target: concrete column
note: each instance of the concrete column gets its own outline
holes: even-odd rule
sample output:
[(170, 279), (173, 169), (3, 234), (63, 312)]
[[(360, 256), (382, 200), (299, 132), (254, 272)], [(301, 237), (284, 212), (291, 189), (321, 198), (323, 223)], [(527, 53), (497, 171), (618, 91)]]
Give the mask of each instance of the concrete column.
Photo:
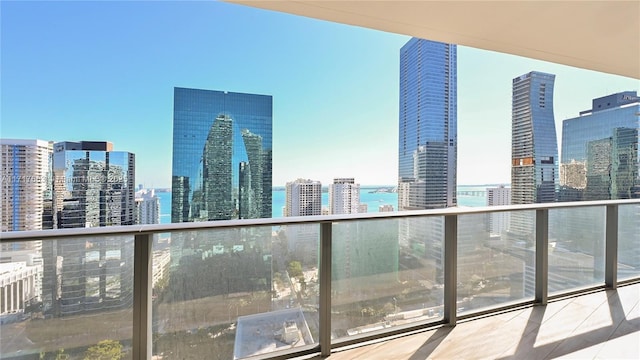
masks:
[(12, 283), (8, 285), (9, 300), (8, 305), (9, 305), (8, 312), (13, 312), (14, 308), (14, 288), (13, 283)]
[(24, 280), (19, 280), (17, 288), (18, 289), (17, 293), (18, 309), (19, 310), (20, 310), (24, 309), (25, 305), (24, 304), (25, 295), (24, 286), (24, 281), (26, 280), (22, 279)]
[(17, 280), (13, 285), (13, 291), (14, 295), (13, 296), (13, 310), (14, 312), (19, 310), (19, 285)]
[(3, 291), (5, 301), (4, 304), (4, 313), (8, 313), (10, 310), (9, 303), (10, 305), (10, 290), (9, 285), (5, 285), (7, 286), (4, 286)]
[(23, 293), (25, 298), (31, 298), (33, 293), (32, 290), (33, 279), (33, 275), (31, 275), (25, 278), (24, 291)]
[(6, 289), (6, 286), (3, 286), (0, 290), (0, 314), (4, 314), (6, 311), (6, 305), (7, 301), (5, 293)]

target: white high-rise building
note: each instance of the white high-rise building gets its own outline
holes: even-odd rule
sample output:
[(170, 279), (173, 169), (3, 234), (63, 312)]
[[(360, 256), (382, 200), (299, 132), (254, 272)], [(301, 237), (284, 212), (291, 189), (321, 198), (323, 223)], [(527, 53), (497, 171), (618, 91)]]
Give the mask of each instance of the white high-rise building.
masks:
[(486, 188), (487, 194), (487, 206), (491, 206), (510, 205), (511, 203), (511, 189), (502, 185), (501, 186), (492, 188)]
[(0, 169), (1, 173), (0, 186), (2, 195), (0, 199), (1, 203), (0, 232), (13, 231), (40, 230), (44, 228), (49, 228), (45, 211), (45, 200), (51, 200), (51, 159), (53, 148), (53, 143), (41, 140), (0, 139)]
[[(0, 139), (0, 228), (0, 232), (36, 230), (52, 228), (52, 181), (51, 164), (53, 143), (41, 140), (7, 139)], [(42, 294), (43, 260), (42, 255), (42, 241), (26, 241), (24, 242), (5, 242), (0, 245), (0, 301), (0, 318), (15, 316), (23, 313), (26, 307), (40, 302)]]
[(147, 190), (139, 190), (136, 194), (136, 202), (137, 224), (160, 224), (160, 203), (159, 199), (155, 194), (155, 190), (153, 189)]
[(358, 213), (360, 205), (359, 196), (360, 198), (360, 184), (356, 184), (354, 178), (335, 178), (333, 184), (329, 184), (329, 204), (330, 214), (343, 214)]
[[(511, 205), (511, 189), (502, 185), (501, 186), (492, 188), (487, 188), (487, 206), (492, 206)], [(489, 230), (491, 234), (499, 234), (508, 229), (510, 218), (510, 212), (501, 212), (499, 213), (492, 213), (489, 217)]]
[[(286, 183), (286, 198), (284, 216), (288, 217), (293, 216), (309, 216), (322, 214), (321, 198), (322, 194), (321, 182), (307, 179), (298, 179), (294, 181)], [(319, 240), (319, 227), (313, 224), (298, 224), (284, 226), (284, 230), (287, 240), (288, 252), (296, 259), (302, 259), (302, 263), (316, 263), (317, 259)]]
[(321, 182), (307, 179), (298, 179), (294, 181), (286, 183), (286, 202), (284, 214), (285, 217), (296, 216), (300, 216), (321, 215), (321, 197), (322, 191), (321, 186)]

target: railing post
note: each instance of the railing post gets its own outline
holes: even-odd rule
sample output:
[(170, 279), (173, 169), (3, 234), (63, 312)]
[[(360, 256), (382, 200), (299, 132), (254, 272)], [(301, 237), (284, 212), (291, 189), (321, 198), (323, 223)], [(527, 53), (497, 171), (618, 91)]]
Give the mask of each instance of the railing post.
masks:
[(151, 359), (152, 355), (152, 255), (152, 234), (135, 235), (134, 250), (134, 286), (133, 309), (133, 335), (132, 342), (133, 354), (132, 359)]
[(445, 325), (451, 326), (455, 326), (457, 321), (457, 231), (458, 215), (446, 215), (444, 218), (444, 260), (443, 268), (444, 272), (444, 317), (443, 321)]
[(319, 337), (321, 356), (325, 357), (330, 356), (331, 350), (331, 272), (332, 232), (332, 222), (322, 222), (320, 225), (320, 251), (319, 288)]
[(618, 254), (618, 205), (607, 205), (606, 210), (606, 228), (605, 232), (606, 236), (605, 241), (605, 284), (606, 288), (613, 289), (617, 289), (617, 276)]
[(535, 303), (538, 305), (546, 305), (548, 297), (548, 243), (549, 221), (549, 209), (536, 209), (535, 230), (536, 230), (535, 237)]

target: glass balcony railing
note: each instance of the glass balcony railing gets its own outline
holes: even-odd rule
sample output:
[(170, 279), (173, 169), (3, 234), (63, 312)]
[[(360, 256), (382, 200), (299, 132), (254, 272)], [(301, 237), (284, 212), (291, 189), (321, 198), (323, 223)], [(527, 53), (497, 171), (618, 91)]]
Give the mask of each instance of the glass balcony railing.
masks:
[(457, 310), (459, 314), (468, 314), (480, 309), (489, 308), (520, 301), (532, 301), (535, 294), (535, 211), (525, 210), (499, 213), (494, 215), (508, 216), (515, 230), (504, 228), (500, 234), (491, 235), (486, 229), (488, 213), (462, 215), (458, 216), (457, 283)]
[(543, 303), (550, 297), (601, 287), (615, 288), (619, 282), (638, 281), (640, 270), (640, 200), (623, 200), (617, 201), (542, 204), (481, 208), (458, 208), (413, 212), (346, 215), (27, 232), (2, 233), (0, 273), (0, 350), (3, 359), (91, 359), (101, 354), (110, 358), (151, 359), (285, 357), (330, 352), (332, 348), (443, 324), (455, 325), (457, 318), (489, 313), (524, 304)]
[(640, 277), (640, 207), (636, 204), (630, 204), (628, 205), (622, 205), (618, 206), (618, 229), (617, 233), (618, 247), (618, 259), (617, 270), (619, 279), (628, 279)]
[(604, 282), (605, 248), (605, 232), (606, 208), (601, 206), (557, 209), (548, 210), (550, 222), (549, 229), (549, 293), (553, 294), (577, 288), (596, 285)]
[(131, 359), (131, 351), (124, 351), (131, 348), (133, 335), (134, 239), (132, 235), (114, 236), (61, 237), (57, 238), (20, 242), (2, 242), (1, 258), (12, 262), (0, 263), (0, 308), (2, 312), (0, 330), (0, 348), (3, 358), (18, 358), (30, 354), (38, 354), (41, 359), (66, 359), (87, 358), (91, 347), (97, 351), (97, 344), (103, 342), (104, 347), (114, 346), (122, 349), (123, 359)]
[(345, 340), (358, 337), (373, 332), (418, 322), (442, 320), (443, 310), (443, 227), (443, 216), (428, 217), (399, 218), (337, 222), (332, 225), (331, 306), (331, 333), (333, 338)]

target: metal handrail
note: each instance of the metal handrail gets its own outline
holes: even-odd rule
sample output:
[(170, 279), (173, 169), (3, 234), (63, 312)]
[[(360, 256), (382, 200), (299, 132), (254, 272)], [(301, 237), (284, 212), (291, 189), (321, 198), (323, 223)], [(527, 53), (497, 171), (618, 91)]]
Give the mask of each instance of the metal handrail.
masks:
[(75, 237), (98, 236), (131, 235), (162, 233), (177, 231), (186, 231), (225, 228), (249, 227), (258, 226), (274, 226), (304, 224), (318, 224), (324, 222), (334, 222), (357, 221), (373, 219), (385, 219), (432, 216), (486, 214), (500, 212), (581, 207), (616, 205), (640, 204), (640, 199), (626, 199), (624, 200), (584, 201), (576, 202), (548, 203), (516, 205), (473, 207), (453, 207), (441, 209), (373, 213), (309, 216), (274, 218), (210, 221), (163, 224), (116, 226), (85, 228), (57, 229), (9, 232), (0, 232), (0, 242), (11, 241), (28, 241)]

